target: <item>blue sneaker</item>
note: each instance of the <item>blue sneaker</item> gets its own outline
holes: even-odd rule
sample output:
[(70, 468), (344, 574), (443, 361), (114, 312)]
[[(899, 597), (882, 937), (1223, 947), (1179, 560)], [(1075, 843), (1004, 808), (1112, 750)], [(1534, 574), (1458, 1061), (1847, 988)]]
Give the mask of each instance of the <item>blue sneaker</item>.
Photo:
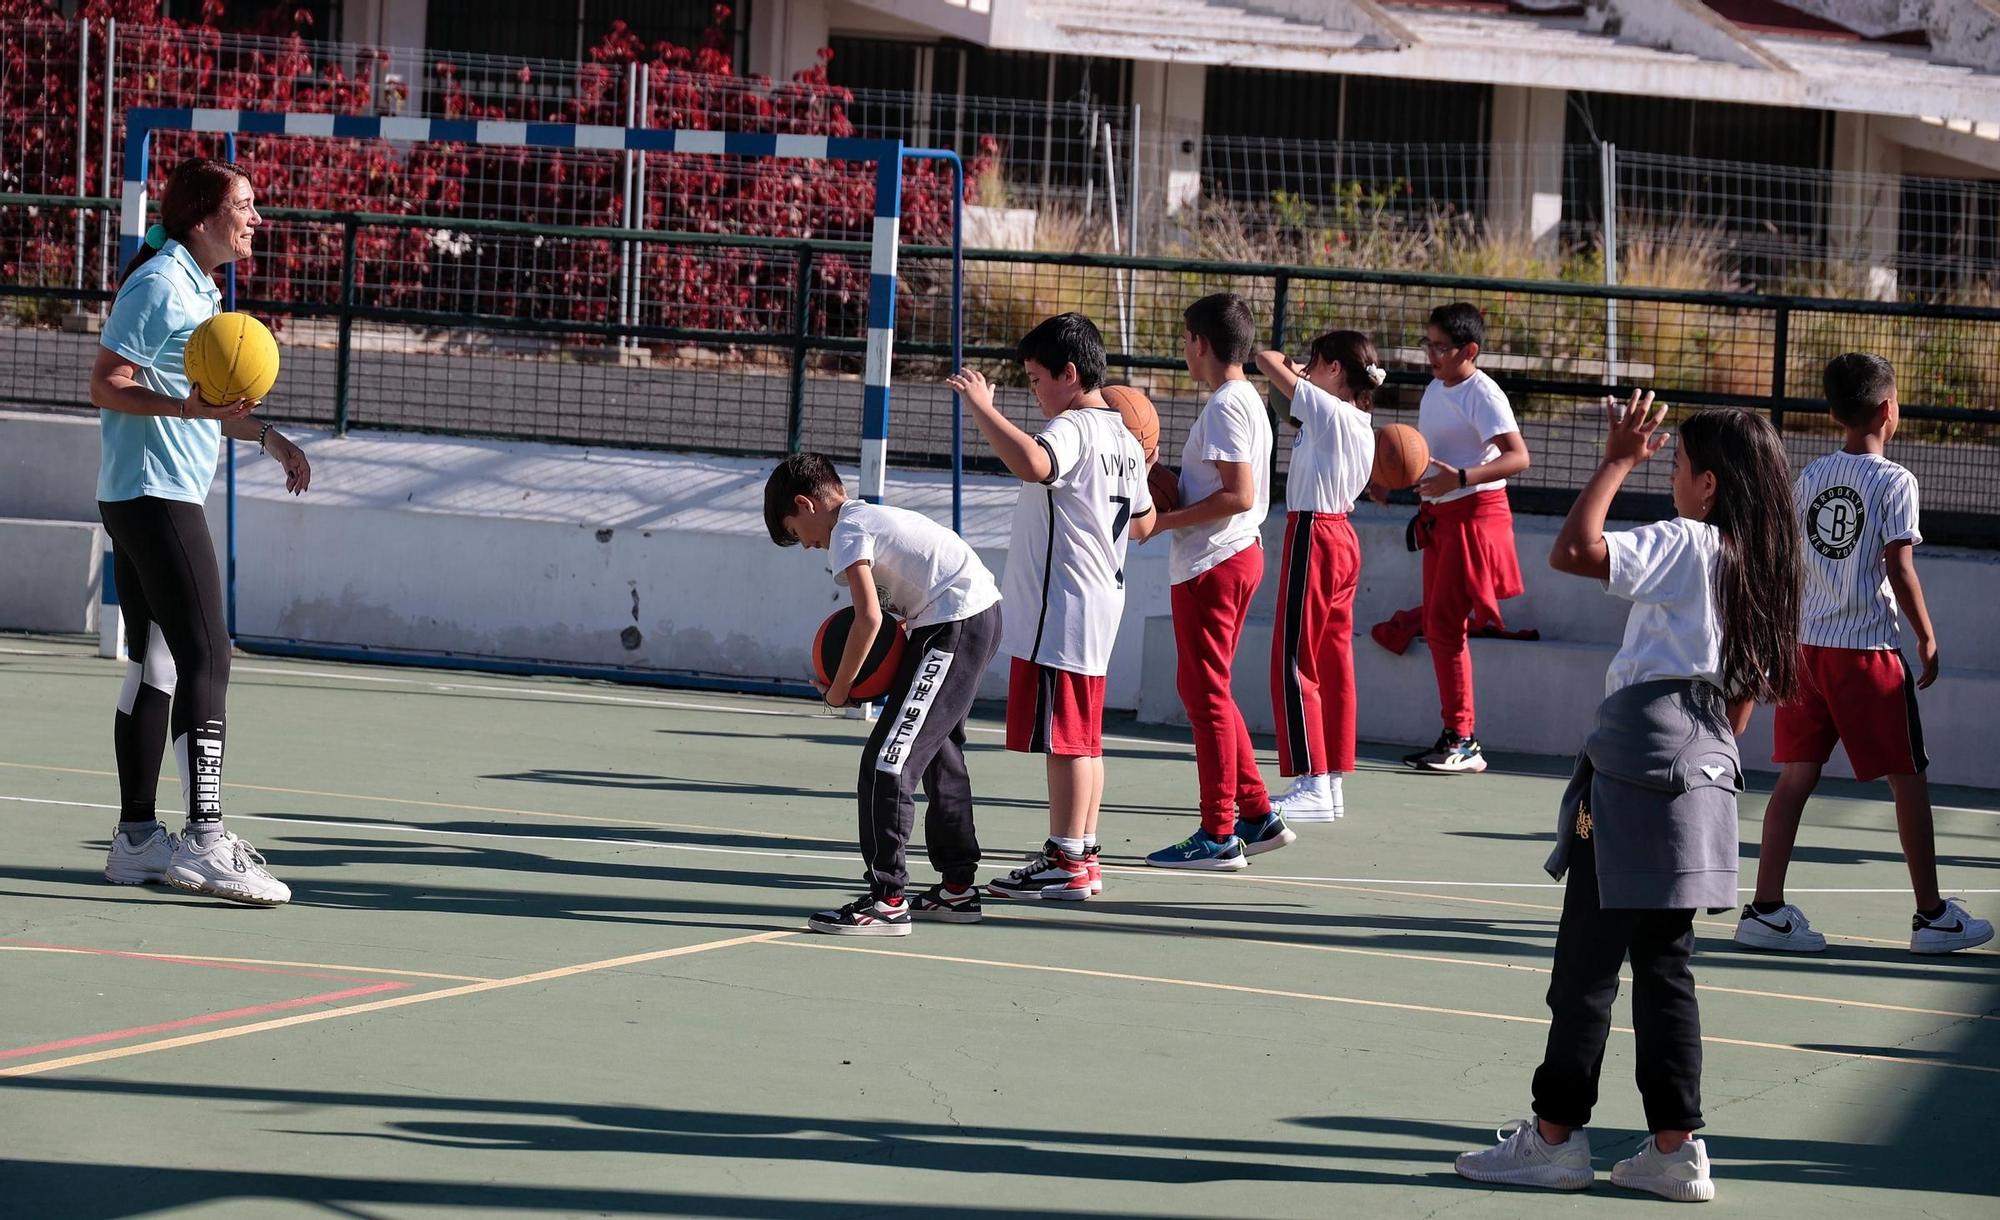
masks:
[(1285, 822), (1282, 816), (1274, 812), (1263, 817), (1254, 819), (1239, 816), (1236, 823), (1236, 833), (1243, 845), (1243, 851), (1246, 857), (1281, 848), (1295, 841), (1298, 836)]
[(1219, 839), (1198, 828), (1191, 836), (1177, 844), (1152, 853), (1146, 857), (1146, 863), (1158, 867), (1203, 870), (1232, 870), (1244, 868), (1247, 863), (1242, 840), (1235, 835)]

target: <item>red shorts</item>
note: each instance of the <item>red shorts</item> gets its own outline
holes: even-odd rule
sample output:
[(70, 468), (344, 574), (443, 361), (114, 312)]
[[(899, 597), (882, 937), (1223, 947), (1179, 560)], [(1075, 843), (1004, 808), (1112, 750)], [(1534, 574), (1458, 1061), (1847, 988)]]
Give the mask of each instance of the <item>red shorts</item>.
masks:
[(1067, 756), (1098, 757), (1102, 755), (1102, 722), (1106, 678), (1041, 666), (1017, 657), (1011, 659), (1006, 725), (1006, 747), (1009, 751)]
[(1857, 780), (1869, 781), (1888, 775), (1918, 774), (1928, 768), (1913, 678), (1899, 651), (1830, 648), (1802, 645), (1799, 688), (1793, 699), (1777, 708), (1774, 727), (1774, 763), (1826, 763), (1837, 740), (1844, 745)]

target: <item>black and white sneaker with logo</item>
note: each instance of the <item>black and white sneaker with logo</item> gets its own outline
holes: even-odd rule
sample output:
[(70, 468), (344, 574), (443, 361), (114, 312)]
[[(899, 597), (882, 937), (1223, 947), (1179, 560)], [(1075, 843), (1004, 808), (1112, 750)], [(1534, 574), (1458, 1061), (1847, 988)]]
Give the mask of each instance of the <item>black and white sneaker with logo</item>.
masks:
[(1945, 899), (1944, 911), (1934, 917), (1926, 917), (1920, 911), (1913, 916), (1910, 952), (1918, 954), (1945, 954), (1979, 946), (1991, 940), (1994, 934), (1993, 926), (1989, 921), (1972, 917), (1957, 897)]
[(1759, 913), (1753, 904), (1746, 904), (1742, 909), (1734, 936), (1736, 943), (1754, 949), (1783, 952), (1812, 953), (1824, 951), (1826, 944), (1825, 936), (1812, 929), (1802, 911), (1788, 902), (1771, 913)]
[(907, 898), (911, 919), (953, 923), (977, 923), (983, 919), (978, 888), (970, 886), (958, 891), (953, 891), (940, 883)]
[(805, 925), (809, 931), (838, 935), (879, 936), (905, 936), (911, 932), (910, 903), (903, 898), (890, 902), (868, 894), (834, 910), (817, 912), (808, 918)]
[(1429, 750), (1415, 752), (1404, 757), (1404, 763), (1416, 769), (1445, 773), (1481, 773), (1488, 767), (1482, 749), (1476, 738), (1457, 734), (1448, 729), (1441, 732), (1439, 739)]

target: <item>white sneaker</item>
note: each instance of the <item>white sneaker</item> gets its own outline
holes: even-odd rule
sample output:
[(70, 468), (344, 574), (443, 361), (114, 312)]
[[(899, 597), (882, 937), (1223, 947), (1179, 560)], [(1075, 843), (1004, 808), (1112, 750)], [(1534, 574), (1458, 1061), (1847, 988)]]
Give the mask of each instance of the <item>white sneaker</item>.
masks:
[(133, 845), (121, 829), (114, 831), (104, 870), (105, 879), (113, 884), (130, 885), (160, 883), (167, 880), (167, 872), (177, 845), (175, 837), (156, 822), (149, 836), (137, 845)]
[(1742, 910), (1734, 937), (1738, 944), (1751, 948), (1783, 952), (1812, 953), (1823, 951), (1826, 945), (1826, 937), (1812, 929), (1802, 911), (1794, 905), (1787, 903), (1771, 914), (1758, 914), (1752, 904), (1746, 904)]
[(1714, 1198), (1715, 1190), (1703, 1141), (1689, 1137), (1673, 1154), (1660, 1153), (1652, 1136), (1648, 1134), (1633, 1157), (1616, 1162), (1611, 1174), (1612, 1183), (1623, 1188), (1648, 1192), (1673, 1201), (1694, 1202), (1710, 1201)]
[(1551, 1145), (1540, 1136), (1534, 1117), (1509, 1123), (1498, 1130), (1502, 1142), (1491, 1148), (1460, 1154), (1454, 1162), (1459, 1175), (1478, 1182), (1541, 1187), (1564, 1190), (1586, 1190), (1594, 1181), (1589, 1143), (1583, 1129), (1573, 1129), (1563, 1144)]
[(1273, 810), (1292, 822), (1331, 822), (1344, 815), (1340, 775), (1327, 773), (1297, 776), (1290, 788), (1270, 802)]
[(270, 907), (288, 903), (292, 891), (266, 871), (264, 858), (247, 841), (227, 831), (203, 848), (195, 846), (193, 835), (185, 832), (175, 843), (165, 880), (172, 887), (244, 904)]
[(1992, 939), (1994, 932), (1991, 922), (1970, 916), (1957, 897), (1945, 899), (1945, 911), (1935, 919), (1927, 919), (1920, 913), (1913, 916), (1910, 952), (1917, 954), (1944, 954), (1980, 946)]

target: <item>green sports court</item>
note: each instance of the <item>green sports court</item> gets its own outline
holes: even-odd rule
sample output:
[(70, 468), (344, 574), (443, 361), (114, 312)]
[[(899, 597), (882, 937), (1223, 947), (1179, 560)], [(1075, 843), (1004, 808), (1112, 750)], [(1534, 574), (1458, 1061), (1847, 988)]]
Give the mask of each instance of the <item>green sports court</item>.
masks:
[[(1526, 1112), (1560, 892), (1541, 871), (1564, 761), (1505, 755), (1481, 778), (1416, 774), (1371, 748), (1348, 786), (1348, 816), (1235, 874), (1183, 874), (1135, 867), (1180, 822), (1194, 766), (1183, 732), (1112, 725), (1104, 825), (1107, 893), (1086, 904), (990, 902), (982, 925), (925, 924), (897, 941), (807, 936), (800, 920), (855, 889), (853, 768), (865, 726), (792, 700), (238, 655), (233, 680), (229, 818), (295, 889), (289, 908), (258, 910), (156, 888), (108, 887), (98, 875), (118, 796), (104, 733), (122, 670), (78, 637), (0, 638), (0, 806), (10, 847), (0, 868), (0, 1194), (8, 1217), (204, 1216), (1251, 1217), (1610, 1214), (1665, 1205), (1609, 1186), (1605, 1172), (1643, 1133), (1621, 999), (1593, 1141), (1600, 1180), (1579, 1196), (1485, 1188), (1456, 1177), (1450, 1158)], [(1909, 896), (1888, 807), (1878, 789), (1833, 786), (1810, 810), (1790, 891), (1832, 942), (1819, 958), (1773, 958), (1735, 949), (1730, 914), (1698, 918), (1709, 1147), (1724, 1215), (1990, 1217), (1990, 1131), (2000, 1115), (2000, 960), (1988, 949), (1928, 960), (1906, 952)], [(989, 871), (1036, 847), (1046, 816), (1039, 760), (1002, 753), (996, 717), (976, 717), (969, 753)], [(2000, 804), (1990, 792), (1939, 790), (1939, 858), (1948, 894), (2000, 892)], [(1742, 801), (1743, 837), (1754, 844), (1761, 796)]]

